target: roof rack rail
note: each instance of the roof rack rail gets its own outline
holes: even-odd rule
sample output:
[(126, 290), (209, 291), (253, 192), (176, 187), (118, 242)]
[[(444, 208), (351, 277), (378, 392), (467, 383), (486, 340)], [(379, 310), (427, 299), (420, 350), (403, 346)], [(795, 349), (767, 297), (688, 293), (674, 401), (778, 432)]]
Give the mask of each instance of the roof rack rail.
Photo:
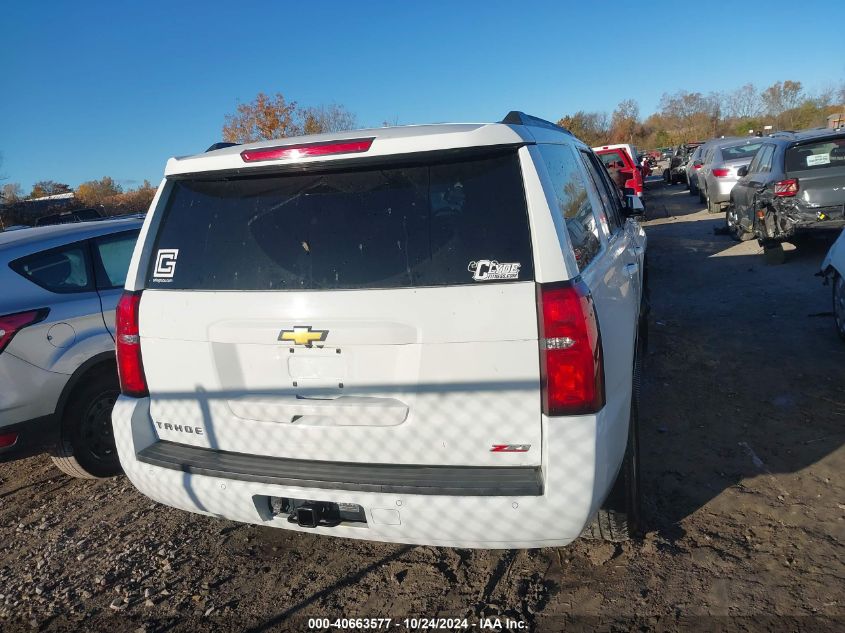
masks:
[(504, 118), (501, 123), (505, 124), (541, 127), (562, 131), (568, 134), (573, 135), (569, 130), (549, 121), (530, 115), (524, 113), (520, 111), (510, 111)]
[(229, 142), (216, 142), (206, 149), (205, 152), (208, 152), (228, 147), (239, 145), (239, 143)]

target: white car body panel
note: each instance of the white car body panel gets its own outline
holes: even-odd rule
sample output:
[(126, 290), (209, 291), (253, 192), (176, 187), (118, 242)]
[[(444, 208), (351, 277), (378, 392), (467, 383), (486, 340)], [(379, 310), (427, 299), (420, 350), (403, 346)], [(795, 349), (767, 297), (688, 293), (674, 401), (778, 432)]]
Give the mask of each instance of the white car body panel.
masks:
[(822, 274), (827, 275), (832, 271), (836, 272), (841, 276), (845, 276), (845, 231), (839, 233), (839, 235), (828, 251), (821, 265), (821, 269)]
[[(238, 301), (229, 301), (233, 293), (144, 291), (140, 323), (144, 363), (152, 396), (150, 410), (161, 439), (246, 454), (345, 462), (477, 465), (520, 465), (540, 463), (540, 429), (539, 374), (534, 283), (429, 288), (290, 293), (238, 292)], [(277, 340), (280, 331), (304, 323), (329, 332), (322, 347), (305, 348)], [(531, 445), (530, 451), (502, 455), (489, 452), (494, 443)], [(164, 428), (162, 423), (177, 421), (204, 429), (204, 435), (189, 435)], [(391, 403), (405, 412), (398, 420), (388, 407), (380, 417), (370, 410)], [(442, 306), (456, 317), (444, 321)], [(196, 315), (204, 315), (198, 329)]]

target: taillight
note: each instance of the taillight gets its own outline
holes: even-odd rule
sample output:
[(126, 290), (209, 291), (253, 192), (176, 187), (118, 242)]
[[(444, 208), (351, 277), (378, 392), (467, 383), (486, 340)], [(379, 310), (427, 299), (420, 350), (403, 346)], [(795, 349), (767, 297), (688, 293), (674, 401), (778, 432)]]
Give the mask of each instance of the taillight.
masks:
[(145, 397), (149, 394), (142, 361), (139, 331), (139, 307), (141, 296), (141, 291), (135, 292), (124, 291), (118, 303), (116, 311), (116, 354), (121, 391), (123, 394), (134, 397)]
[(4, 448), (8, 448), (15, 445), (18, 439), (18, 433), (14, 432), (0, 434), (0, 449)]
[(730, 169), (726, 168), (716, 168), (712, 169), (712, 174), (716, 177), (726, 177), (730, 174)]
[(699, 164), (697, 165), (693, 165), (693, 168), (696, 170), (700, 170), (702, 166)]
[(241, 158), (246, 162), (253, 162), (271, 160), (305, 158), (339, 154), (360, 153), (368, 151), (372, 144), (374, 138), (367, 138), (363, 139), (355, 139), (331, 142), (323, 142), (299, 144), (270, 148), (263, 148), (241, 151)]
[(774, 183), (774, 194), (778, 197), (791, 197), (797, 195), (799, 188), (799, 184), (798, 179), (788, 179), (780, 181)]
[(538, 301), (542, 397), (543, 413), (552, 416), (597, 413), (605, 404), (603, 364), (599, 326), (594, 304), (586, 284), (579, 280), (568, 282), (538, 285)]
[(17, 333), (24, 328), (44, 320), (49, 312), (49, 308), (34, 310), (16, 313), (0, 316), (0, 353), (2, 353)]

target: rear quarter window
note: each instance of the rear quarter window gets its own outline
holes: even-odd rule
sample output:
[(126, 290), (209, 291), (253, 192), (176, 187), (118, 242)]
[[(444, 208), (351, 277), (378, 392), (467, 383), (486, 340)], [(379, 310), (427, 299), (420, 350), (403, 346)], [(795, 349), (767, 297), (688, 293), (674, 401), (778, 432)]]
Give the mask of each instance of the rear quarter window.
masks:
[(540, 145), (540, 152), (552, 182), (558, 205), (557, 210), (564, 219), (574, 257), (580, 271), (584, 270), (600, 252), (601, 248), (598, 224), (576, 156), (570, 146), (560, 145)]
[(64, 246), (43, 251), (14, 260), (9, 264), (12, 269), (20, 275), (39, 286), (49, 291), (63, 294), (68, 293), (83, 292), (93, 290), (91, 270), (88, 252), (88, 246), (86, 242), (78, 242)]
[(301, 172), (233, 178), (193, 178), (174, 181), (147, 276), (147, 287), (166, 289), (225, 290), (318, 290), (436, 286), (533, 280), (534, 271), (526, 205), (519, 160), (515, 150), (502, 154), (407, 166), (388, 165), (319, 173)]

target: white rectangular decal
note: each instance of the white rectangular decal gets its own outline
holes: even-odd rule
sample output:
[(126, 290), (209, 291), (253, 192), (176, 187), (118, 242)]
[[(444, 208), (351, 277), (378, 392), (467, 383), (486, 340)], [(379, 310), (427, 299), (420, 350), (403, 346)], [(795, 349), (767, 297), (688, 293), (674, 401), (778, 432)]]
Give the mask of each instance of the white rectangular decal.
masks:
[(813, 166), (817, 165), (830, 164), (830, 154), (819, 154), (806, 157), (807, 166)]
[(470, 262), (468, 266), (468, 270), (473, 273), (473, 280), (480, 281), (510, 279), (518, 279), (521, 263), (500, 263), (495, 260), (479, 260)]

